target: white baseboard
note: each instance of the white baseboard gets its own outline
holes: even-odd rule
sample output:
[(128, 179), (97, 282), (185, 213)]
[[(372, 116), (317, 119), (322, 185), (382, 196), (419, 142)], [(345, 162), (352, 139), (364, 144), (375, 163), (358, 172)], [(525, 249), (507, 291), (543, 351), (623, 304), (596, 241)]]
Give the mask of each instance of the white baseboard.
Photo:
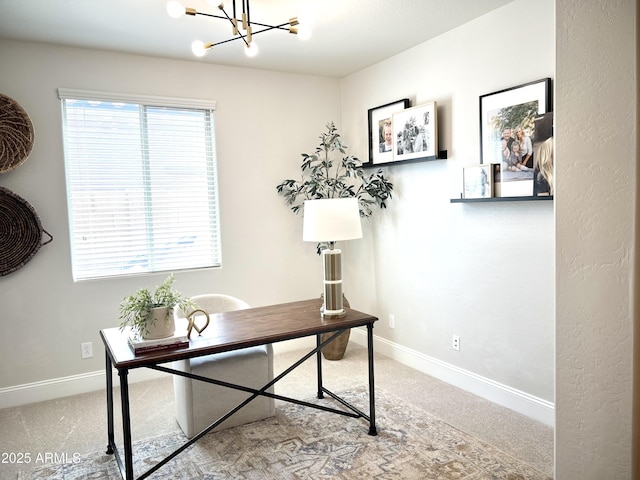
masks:
[[(0, 389), (0, 409), (33, 403), (100, 390), (105, 390), (106, 383), (104, 370), (82, 374), (36, 382)], [(135, 369), (130, 372), (129, 379), (130, 383), (159, 378), (163, 373), (148, 369)], [(117, 386), (119, 381), (116, 370), (113, 374), (113, 383)]]
[(304, 337), (296, 339), (279, 342), (273, 344), (273, 348), (274, 354), (283, 353), (307, 348), (311, 349), (315, 348), (316, 344), (316, 337)]
[[(99, 371), (19, 385), (0, 389), (0, 409), (33, 403), (105, 389), (106, 385), (104, 370)], [(274, 343), (274, 353), (280, 353), (315, 346), (315, 337), (310, 337)], [(130, 371), (128, 382), (132, 383), (159, 378), (167, 374), (149, 369), (135, 369)], [(114, 371), (113, 380), (115, 386), (120, 385), (116, 370)]]
[[(555, 423), (554, 404), (465, 370), (394, 343), (380, 337), (374, 336), (374, 350), (417, 370), (434, 377), (553, 427)], [(105, 389), (104, 370), (47, 380), (0, 389), (0, 409)], [(311, 348), (316, 344), (312, 337), (282, 342), (274, 344), (274, 353), (281, 353), (303, 348)], [(151, 369), (136, 369), (131, 371), (129, 379), (131, 383), (158, 378), (166, 374)], [(361, 329), (353, 329), (351, 340), (360, 345), (366, 346), (366, 331)], [(118, 385), (117, 373), (114, 372), (114, 385)]]
[[(486, 399), (550, 426), (555, 427), (555, 410), (554, 403), (537, 397), (502, 384), (429, 356), (397, 344), (383, 338), (374, 335), (374, 350), (412, 368)], [(360, 345), (367, 346), (366, 329), (352, 329), (351, 340)]]

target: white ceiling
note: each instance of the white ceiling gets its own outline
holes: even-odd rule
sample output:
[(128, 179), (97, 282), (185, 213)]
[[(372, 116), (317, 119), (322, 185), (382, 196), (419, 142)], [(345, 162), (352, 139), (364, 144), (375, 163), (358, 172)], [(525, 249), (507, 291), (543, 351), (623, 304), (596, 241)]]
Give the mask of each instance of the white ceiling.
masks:
[[(251, 0), (251, 21), (269, 24), (281, 24), (307, 10), (314, 16), (312, 39), (304, 42), (284, 31), (265, 32), (253, 37), (260, 49), (259, 56), (247, 59), (239, 40), (218, 46), (201, 58), (194, 57), (190, 48), (192, 41), (216, 42), (232, 37), (228, 21), (204, 16), (171, 18), (166, 13), (166, 0), (0, 0), (0, 37), (84, 47), (122, 52), (288, 72), (343, 77), (455, 28), (514, 0)], [(218, 7), (209, 5), (205, 0), (182, 0), (182, 4), (207, 13), (220, 14)], [(232, 0), (226, 0), (225, 9), (232, 12)], [(212, 0), (214, 6), (223, 0)]]

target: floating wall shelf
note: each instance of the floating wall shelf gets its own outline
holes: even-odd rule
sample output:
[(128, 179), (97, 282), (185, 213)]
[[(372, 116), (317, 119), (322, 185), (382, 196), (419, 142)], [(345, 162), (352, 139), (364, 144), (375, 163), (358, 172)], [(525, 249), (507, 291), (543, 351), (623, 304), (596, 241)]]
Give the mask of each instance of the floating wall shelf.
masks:
[(387, 162), (375, 163), (363, 163), (363, 168), (367, 168), (389, 166), (400, 165), (404, 164), (420, 162), (438, 160), (447, 160), (447, 150), (442, 150), (438, 152), (438, 155), (425, 157), (415, 158), (417, 159), (404, 160)]
[(481, 198), (468, 198), (451, 199), (450, 202), (453, 203), (477, 203), (500, 202), (527, 201), (552, 201), (554, 196), (521, 196), (519, 197), (503, 197)]

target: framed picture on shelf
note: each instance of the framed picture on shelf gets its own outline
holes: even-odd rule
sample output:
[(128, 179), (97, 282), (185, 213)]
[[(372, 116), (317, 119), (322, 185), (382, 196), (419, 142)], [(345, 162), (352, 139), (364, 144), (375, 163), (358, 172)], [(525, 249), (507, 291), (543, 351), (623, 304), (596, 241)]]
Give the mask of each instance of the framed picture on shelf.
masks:
[(534, 146), (536, 119), (551, 111), (551, 78), (545, 78), (540, 80), (480, 96), (480, 141), (481, 163), (499, 163), (500, 167), (501, 196), (533, 196)]
[(553, 141), (553, 112), (549, 112), (536, 118), (535, 123), (535, 133), (533, 136), (533, 175), (534, 179), (533, 196), (552, 196), (554, 191), (554, 180), (553, 176), (554, 168)]
[(410, 100), (405, 98), (397, 101), (373, 108), (368, 110), (369, 151), (369, 161), (363, 166), (393, 162), (393, 128), (392, 124), (393, 114), (410, 107)]
[(481, 163), (502, 162), (501, 152), (502, 140), (505, 139), (510, 146), (515, 140), (517, 126), (521, 126), (526, 129), (532, 129), (536, 117), (551, 111), (551, 78), (540, 80), (480, 96), (480, 139)]
[(437, 107), (436, 102), (430, 102), (406, 109), (393, 115), (393, 136), (395, 144), (393, 158), (394, 162), (436, 159), (438, 154), (437, 139)]
[(490, 164), (477, 164), (463, 167), (463, 198), (467, 199), (474, 198), (492, 198), (494, 195), (494, 165)]

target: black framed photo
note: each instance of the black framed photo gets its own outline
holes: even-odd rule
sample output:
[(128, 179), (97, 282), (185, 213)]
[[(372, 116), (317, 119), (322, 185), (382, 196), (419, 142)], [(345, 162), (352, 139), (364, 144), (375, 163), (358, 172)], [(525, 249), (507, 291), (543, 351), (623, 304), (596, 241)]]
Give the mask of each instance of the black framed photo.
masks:
[(505, 137), (509, 147), (515, 140), (515, 131), (519, 125), (529, 130), (533, 127), (536, 118), (552, 110), (551, 99), (551, 78), (547, 78), (480, 96), (480, 141), (481, 163), (500, 163), (502, 159), (502, 141)]
[(494, 164), (486, 164), (471, 165), (463, 167), (463, 198), (467, 199), (476, 198), (490, 198), (494, 196)]
[(480, 96), (480, 163), (500, 163), (501, 196), (533, 196), (534, 141), (535, 135), (536, 119), (551, 111), (551, 78), (539, 80)]
[(392, 120), (394, 114), (410, 107), (410, 100), (406, 98), (367, 110), (368, 112), (369, 148), (369, 161), (363, 165), (368, 166), (392, 162), (393, 160), (393, 129)]
[(394, 162), (436, 159), (438, 154), (437, 139), (437, 106), (435, 101), (406, 109), (393, 115), (393, 134), (395, 145), (393, 158)]

